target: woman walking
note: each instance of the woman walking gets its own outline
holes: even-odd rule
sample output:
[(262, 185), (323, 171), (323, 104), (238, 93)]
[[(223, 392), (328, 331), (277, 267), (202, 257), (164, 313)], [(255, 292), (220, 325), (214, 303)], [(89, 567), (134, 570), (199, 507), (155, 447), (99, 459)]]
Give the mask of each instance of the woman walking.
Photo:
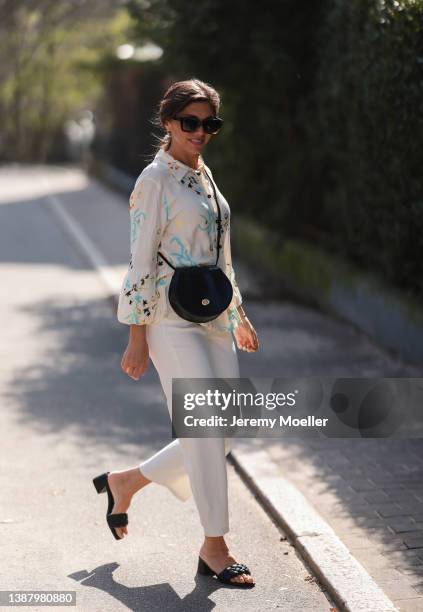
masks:
[[(122, 371), (135, 380), (142, 376), (150, 357), (158, 374), (166, 397), (168, 410), (172, 417), (172, 377), (203, 378), (239, 378), (238, 358), (232, 332), (239, 350), (256, 351), (258, 347), (257, 335), (242, 306), (242, 299), (232, 266), (230, 240), (230, 207), (215, 185), (212, 174), (201, 155), (201, 151), (222, 126), (223, 120), (219, 117), (220, 95), (209, 85), (197, 79), (175, 82), (168, 88), (159, 106), (158, 121), (166, 132), (151, 163), (144, 168), (137, 180), (130, 198), (131, 260), (120, 291), (117, 319), (129, 327), (129, 340), (121, 362)], [(178, 438), (138, 465), (127, 470), (107, 472), (93, 479), (98, 492), (108, 492), (107, 521), (115, 539), (123, 539), (128, 533), (127, 510), (135, 493), (151, 482), (164, 485), (183, 502), (193, 495), (205, 537), (199, 552), (198, 572), (216, 577), (223, 582), (250, 588), (255, 584), (247, 566), (236, 561), (223, 538), (229, 531), (226, 455), (232, 446), (232, 438)], [(192, 322), (176, 314), (169, 301), (169, 287), (175, 267), (213, 265), (220, 254), (217, 264), (229, 279), (233, 290), (232, 299), (227, 309), (212, 320), (202, 323)], [(219, 213), (221, 224), (216, 223)]]

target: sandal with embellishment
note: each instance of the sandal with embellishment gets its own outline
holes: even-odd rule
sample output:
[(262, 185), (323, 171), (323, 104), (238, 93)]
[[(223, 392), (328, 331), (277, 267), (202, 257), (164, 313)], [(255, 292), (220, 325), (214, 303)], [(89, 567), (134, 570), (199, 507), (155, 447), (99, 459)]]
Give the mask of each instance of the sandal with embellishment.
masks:
[(110, 529), (114, 537), (119, 540), (124, 538), (118, 536), (115, 530), (115, 528), (125, 527), (128, 523), (128, 517), (127, 513), (119, 513), (111, 514), (114, 504), (114, 499), (108, 483), (108, 474), (111, 472), (106, 472), (93, 479), (93, 483), (98, 494), (107, 492), (108, 498), (108, 506), (106, 515), (106, 519)]
[(239, 587), (248, 588), (255, 586), (255, 582), (235, 582), (231, 580), (232, 577), (243, 574), (247, 574), (251, 575), (249, 568), (245, 564), (239, 563), (234, 563), (226, 567), (219, 573), (214, 572), (203, 559), (199, 556), (197, 573), (204, 575), (216, 576), (218, 580), (224, 583)]

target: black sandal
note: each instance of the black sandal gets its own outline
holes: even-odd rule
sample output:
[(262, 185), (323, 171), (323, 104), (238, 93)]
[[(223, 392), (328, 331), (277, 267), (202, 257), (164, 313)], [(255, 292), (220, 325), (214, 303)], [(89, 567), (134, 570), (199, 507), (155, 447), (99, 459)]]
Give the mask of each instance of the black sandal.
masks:
[(238, 575), (245, 574), (251, 575), (249, 568), (244, 564), (238, 563), (234, 563), (225, 568), (218, 574), (211, 569), (203, 559), (199, 556), (197, 573), (207, 575), (216, 576), (218, 580), (223, 583), (246, 588), (250, 588), (255, 586), (255, 582), (233, 582), (231, 578)]
[(114, 499), (108, 483), (108, 474), (111, 472), (106, 472), (94, 478), (93, 481), (97, 493), (102, 493), (107, 492), (108, 498), (108, 506), (106, 516), (107, 522), (115, 538), (119, 540), (124, 538), (118, 536), (114, 528), (125, 527), (128, 523), (128, 517), (127, 513), (119, 513), (111, 514), (114, 504)]

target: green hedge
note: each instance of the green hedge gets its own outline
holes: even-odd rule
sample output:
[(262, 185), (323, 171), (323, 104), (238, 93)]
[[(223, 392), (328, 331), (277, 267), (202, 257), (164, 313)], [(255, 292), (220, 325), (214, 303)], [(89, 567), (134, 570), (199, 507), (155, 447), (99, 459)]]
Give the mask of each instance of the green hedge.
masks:
[(330, 0), (327, 4), (323, 22), (319, 32), (318, 63), (313, 99), (306, 125), (312, 146), (312, 159), (318, 171), (314, 178), (321, 197), (327, 245), (366, 267), (378, 270), (385, 278), (423, 298), (423, 114), (423, 33), (422, 2), (407, 0), (356, 0), (352, 2)]

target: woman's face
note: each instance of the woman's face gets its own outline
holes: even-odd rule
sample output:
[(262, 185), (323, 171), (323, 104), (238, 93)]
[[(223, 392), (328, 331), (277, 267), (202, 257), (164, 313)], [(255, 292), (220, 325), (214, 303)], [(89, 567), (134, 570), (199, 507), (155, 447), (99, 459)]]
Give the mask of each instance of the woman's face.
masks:
[[(201, 124), (195, 132), (186, 132), (182, 130), (180, 121), (174, 119), (165, 122), (166, 129), (171, 132), (172, 142), (172, 147), (185, 151), (190, 154), (198, 154), (209, 141), (213, 135), (205, 133)], [(202, 120), (214, 115), (213, 109), (209, 102), (202, 101), (193, 102), (184, 107), (184, 109), (178, 113), (178, 117), (190, 115)]]

